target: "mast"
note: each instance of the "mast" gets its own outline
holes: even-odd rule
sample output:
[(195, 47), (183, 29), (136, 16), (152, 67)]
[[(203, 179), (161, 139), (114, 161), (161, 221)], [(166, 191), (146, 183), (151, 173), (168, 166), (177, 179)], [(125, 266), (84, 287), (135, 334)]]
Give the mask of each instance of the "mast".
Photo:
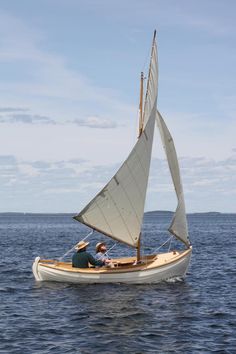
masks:
[(145, 73), (141, 72), (140, 85), (140, 95), (139, 112), (139, 134), (138, 136), (139, 138), (143, 130), (143, 88), (144, 74)]
[(141, 258), (141, 233), (140, 233), (138, 241), (137, 252), (137, 257), (136, 255), (137, 259), (137, 262), (139, 262)]

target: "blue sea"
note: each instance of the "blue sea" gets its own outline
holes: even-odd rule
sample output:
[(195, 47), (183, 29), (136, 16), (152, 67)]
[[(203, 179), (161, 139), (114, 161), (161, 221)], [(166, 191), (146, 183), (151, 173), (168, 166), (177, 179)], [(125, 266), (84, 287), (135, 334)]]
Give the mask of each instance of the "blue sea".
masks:
[[(30, 354), (35, 353), (138, 353), (236, 353), (236, 214), (226, 214), (212, 213), (188, 215), (189, 231), (193, 247), (193, 253), (190, 267), (185, 281), (171, 281), (153, 285), (96, 284), (90, 285), (78, 285), (46, 282), (38, 283), (34, 280), (31, 268), (34, 258), (39, 255), (44, 258), (59, 258), (78, 241), (85, 237), (90, 230), (72, 219), (70, 214), (7, 214), (0, 214), (0, 248), (1, 252), (0, 267), (1, 280), (0, 285), (0, 353)], [(142, 241), (144, 252), (149, 253), (158, 248), (169, 236), (166, 230), (171, 219), (171, 212), (153, 212), (145, 214)], [(110, 252), (111, 256), (134, 254), (128, 247), (114, 244), (113, 240), (106, 239), (109, 247), (115, 245)], [(89, 250), (94, 254), (95, 243), (106, 238), (95, 232), (90, 238)], [(180, 243), (173, 241), (169, 247), (178, 248)], [(160, 251), (169, 249), (168, 243)]]

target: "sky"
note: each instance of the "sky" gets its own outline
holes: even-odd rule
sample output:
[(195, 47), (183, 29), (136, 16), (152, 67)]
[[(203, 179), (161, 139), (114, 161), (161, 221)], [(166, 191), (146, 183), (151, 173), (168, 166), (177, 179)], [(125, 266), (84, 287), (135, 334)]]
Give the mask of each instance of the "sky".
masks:
[[(0, 0), (0, 212), (79, 212), (110, 179), (130, 152), (137, 138), (140, 71), (148, 70), (151, 43), (154, 29), (157, 30), (159, 77), (158, 107), (174, 139), (181, 169), (187, 212), (236, 212), (236, 20), (236, 2), (232, 0), (165, 0), (96, 1), (86, 0), (43, 0), (39, 2), (28, 0)], [(145, 210), (175, 210), (177, 203), (167, 165), (157, 132), (155, 132), (155, 141)]]

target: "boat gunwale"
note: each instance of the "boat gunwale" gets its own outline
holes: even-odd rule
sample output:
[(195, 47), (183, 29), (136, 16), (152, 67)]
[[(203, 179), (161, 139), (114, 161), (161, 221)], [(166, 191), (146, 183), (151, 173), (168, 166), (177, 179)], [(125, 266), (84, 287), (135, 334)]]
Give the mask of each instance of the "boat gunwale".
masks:
[[(154, 266), (150, 265), (155, 262), (158, 259), (155, 259), (151, 262), (148, 264), (141, 264), (143, 265), (138, 264), (136, 265), (122, 266), (122, 268), (117, 267), (111, 268), (106, 268), (102, 267), (96, 268), (73, 268), (72, 266), (70, 270), (69, 270), (62, 267), (58, 267), (53, 265), (43, 263), (41, 264), (39, 260), (39, 265), (43, 267), (52, 269), (58, 271), (62, 271), (68, 273), (91, 274), (100, 274), (102, 275), (118, 273), (137, 272), (151, 270), (158, 268), (162, 268), (166, 266), (176, 262), (180, 260), (192, 252), (192, 247), (190, 246), (189, 248), (183, 251), (171, 260), (165, 263)], [(155, 256), (158, 257), (158, 254)]]

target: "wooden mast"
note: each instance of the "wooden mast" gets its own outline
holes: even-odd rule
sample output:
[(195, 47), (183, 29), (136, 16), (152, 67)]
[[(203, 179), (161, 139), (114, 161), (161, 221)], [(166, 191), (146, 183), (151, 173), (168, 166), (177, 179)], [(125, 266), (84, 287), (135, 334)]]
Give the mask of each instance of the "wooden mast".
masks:
[(141, 231), (140, 233), (138, 242), (137, 251), (137, 257), (136, 255), (137, 259), (137, 261), (138, 263), (141, 259)]
[(140, 88), (140, 95), (139, 112), (139, 134), (138, 136), (139, 138), (143, 130), (143, 89), (144, 73), (142, 72), (141, 71)]
[[(140, 95), (139, 112), (139, 133), (138, 138), (139, 138), (143, 131), (143, 88), (144, 74), (145, 73), (141, 72), (140, 85)], [(141, 232), (140, 232), (137, 249), (137, 262), (139, 262), (141, 258)]]

